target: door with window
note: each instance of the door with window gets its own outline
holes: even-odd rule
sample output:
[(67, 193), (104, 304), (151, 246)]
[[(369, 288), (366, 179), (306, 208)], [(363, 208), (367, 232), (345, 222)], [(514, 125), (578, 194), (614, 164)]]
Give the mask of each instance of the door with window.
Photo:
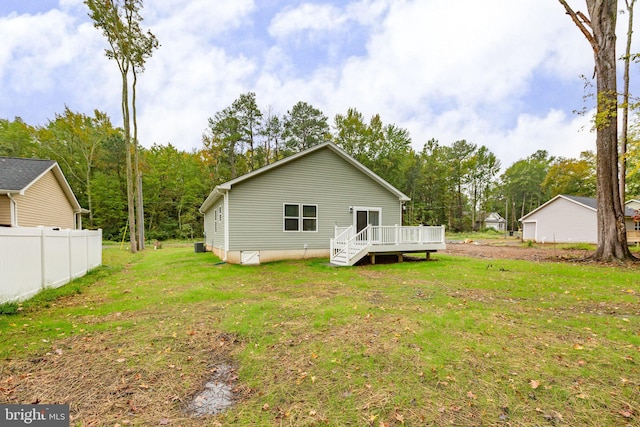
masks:
[[(368, 226), (366, 225), (379, 226), (381, 222), (381, 208), (368, 208), (358, 207), (354, 209), (354, 223), (356, 230), (357, 234)], [(370, 231), (371, 235), (369, 236), (363, 236), (364, 240), (370, 238), (371, 241), (380, 241), (380, 230), (376, 228)]]

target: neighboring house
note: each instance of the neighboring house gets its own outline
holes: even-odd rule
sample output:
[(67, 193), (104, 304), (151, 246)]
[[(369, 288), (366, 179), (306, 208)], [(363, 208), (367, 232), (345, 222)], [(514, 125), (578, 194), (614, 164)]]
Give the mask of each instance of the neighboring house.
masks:
[(17, 227), (35, 227), (39, 226), (56, 227), (67, 229), (82, 229), (81, 214), (89, 211), (82, 209), (56, 161), (49, 160), (0, 157), (0, 226)]
[[(592, 243), (597, 243), (598, 236), (597, 221), (597, 210), (596, 199), (592, 198), (563, 195), (558, 195), (520, 219), (523, 232), (523, 239), (543, 243), (573, 243), (577, 242)], [(634, 211), (626, 207), (625, 212), (625, 219), (627, 230), (634, 230)]]
[(640, 201), (635, 199), (625, 202), (626, 214), (633, 212), (633, 217), (631, 222), (627, 217), (626, 221), (627, 229), (627, 239), (628, 243), (633, 243), (640, 244)]
[(506, 221), (499, 213), (495, 212), (491, 212), (484, 220), (484, 228), (490, 228), (494, 229), (498, 231), (505, 231), (506, 227)]
[(427, 252), (444, 248), (444, 229), (440, 227), (402, 227), (403, 205), (409, 198), (331, 142), (315, 146), (216, 187), (199, 208), (204, 215), (205, 247), (229, 263), (256, 264), (275, 260), (331, 256), (332, 263), (351, 265), (372, 251), (371, 246), (375, 244), (377, 253)]
[(640, 211), (640, 200), (634, 199), (627, 201), (625, 204), (626, 207), (631, 209), (635, 211)]

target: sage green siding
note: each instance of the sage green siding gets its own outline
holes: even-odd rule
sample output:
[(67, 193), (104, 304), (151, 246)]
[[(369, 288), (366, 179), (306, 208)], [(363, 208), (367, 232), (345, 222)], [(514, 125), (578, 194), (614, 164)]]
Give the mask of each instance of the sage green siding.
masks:
[[(381, 225), (401, 225), (402, 217), (401, 204), (397, 196), (328, 148), (323, 148), (254, 177), (234, 184), (228, 194), (229, 251), (304, 249), (304, 244), (309, 249), (329, 249), (329, 241), (334, 235), (334, 225), (347, 226), (353, 224), (353, 214), (348, 211), (350, 206), (372, 207), (381, 208)], [(284, 203), (318, 205), (318, 232), (292, 232), (283, 230), (283, 207)], [(207, 212), (207, 217), (212, 214), (212, 209)]]
[[(205, 241), (206, 245), (224, 250), (225, 246), (225, 222), (223, 221), (224, 217), (224, 197), (220, 197), (216, 202), (206, 213), (204, 224), (205, 230)], [(222, 214), (222, 219), (220, 216), (220, 211)]]

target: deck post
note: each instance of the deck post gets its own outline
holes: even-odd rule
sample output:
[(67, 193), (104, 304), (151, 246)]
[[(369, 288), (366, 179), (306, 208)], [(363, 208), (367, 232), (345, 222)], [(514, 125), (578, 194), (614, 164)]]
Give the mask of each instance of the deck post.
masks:
[(399, 263), (403, 262), (403, 255), (404, 254), (400, 253), (396, 256), (398, 256), (398, 261)]

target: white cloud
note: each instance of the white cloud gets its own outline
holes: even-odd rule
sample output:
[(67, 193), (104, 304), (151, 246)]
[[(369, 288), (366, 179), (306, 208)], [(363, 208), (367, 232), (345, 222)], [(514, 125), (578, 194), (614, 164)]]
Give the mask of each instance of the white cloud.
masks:
[(346, 21), (346, 17), (341, 13), (340, 9), (334, 6), (326, 4), (316, 4), (306, 3), (297, 7), (278, 13), (273, 19), (269, 28), (269, 33), (272, 37), (280, 39), (289, 37), (303, 31), (328, 31), (338, 28)]
[[(579, 128), (589, 120), (542, 103), (546, 88), (532, 85), (545, 79), (557, 83), (557, 87), (577, 86), (576, 92), (564, 94), (576, 108), (582, 104), (579, 74), (591, 75), (593, 59), (588, 43), (555, 0), (455, 0), (361, 0), (326, 3), (303, 2), (295, 7), (284, 1), (265, 4), (251, 0), (170, 0), (145, 3), (143, 27), (151, 29), (161, 43), (139, 80), (139, 109), (140, 141), (145, 145), (170, 142), (180, 149), (199, 147), (208, 118), (227, 106), (242, 93), (254, 90), (261, 108), (271, 107), (282, 115), (298, 101), (306, 101), (321, 109), (330, 119), (354, 106), (368, 118), (378, 112), (385, 123), (394, 123), (409, 130), (417, 150), (431, 137), (446, 145), (460, 139), (491, 148), (505, 166), (540, 149), (548, 149), (551, 155), (577, 157), (583, 149), (593, 149), (594, 134)], [(20, 115), (33, 125), (62, 111), (64, 103), (89, 115), (95, 107), (108, 113), (115, 124), (120, 124), (120, 79), (116, 64), (104, 57), (106, 43), (99, 31), (93, 28), (82, 0), (60, 0), (58, 8), (32, 15), (11, 14), (0, 18), (0, 80), (0, 118)], [(42, 97), (54, 98), (55, 103), (44, 104)], [(572, 0), (578, 8), (584, 3)], [(277, 11), (277, 4), (288, 5)]]

